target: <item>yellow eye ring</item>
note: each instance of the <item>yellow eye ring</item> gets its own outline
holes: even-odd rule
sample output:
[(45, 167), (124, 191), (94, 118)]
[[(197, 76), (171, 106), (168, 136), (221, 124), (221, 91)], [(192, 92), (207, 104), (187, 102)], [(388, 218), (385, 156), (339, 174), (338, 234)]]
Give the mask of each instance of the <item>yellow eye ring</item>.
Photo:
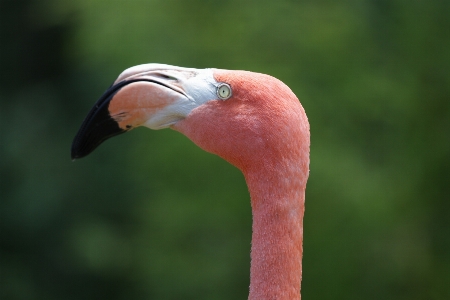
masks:
[(222, 100), (224, 100), (229, 99), (232, 95), (232, 91), (230, 85), (229, 85), (225, 83), (221, 83), (217, 88), (217, 92), (216, 92), (218, 97)]

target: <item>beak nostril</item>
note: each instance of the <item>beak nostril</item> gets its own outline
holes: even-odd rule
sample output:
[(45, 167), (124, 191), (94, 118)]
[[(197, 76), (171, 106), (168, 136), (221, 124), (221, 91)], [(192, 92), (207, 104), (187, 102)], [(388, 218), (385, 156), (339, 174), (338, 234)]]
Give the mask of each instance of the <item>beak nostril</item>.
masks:
[(178, 79), (174, 77), (167, 74), (161, 73), (155, 73), (157, 74), (153, 74), (156, 75), (158, 77), (162, 78), (167, 80), (178, 81)]

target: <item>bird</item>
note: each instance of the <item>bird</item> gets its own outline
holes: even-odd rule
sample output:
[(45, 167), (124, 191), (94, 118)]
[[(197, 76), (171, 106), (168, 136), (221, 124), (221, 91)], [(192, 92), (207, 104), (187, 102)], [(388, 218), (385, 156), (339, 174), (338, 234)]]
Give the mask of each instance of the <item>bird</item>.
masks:
[(163, 64), (150, 63), (131, 67), (122, 72), (95, 104), (83, 122), (72, 143), (71, 154), (73, 160), (86, 156), (107, 139), (141, 126), (155, 130), (169, 128), (182, 133), (203, 150), (218, 155), (239, 169), (243, 173), (249, 192), (252, 211), (252, 234), (250, 260), (250, 282), (248, 299), (254, 300), (275, 299), (286, 300), (301, 299), (303, 240), (303, 221), (306, 184), (309, 175), (310, 153), (310, 126), (304, 109), (297, 97), (286, 84), (272, 76), (260, 73), (238, 70), (185, 68)]

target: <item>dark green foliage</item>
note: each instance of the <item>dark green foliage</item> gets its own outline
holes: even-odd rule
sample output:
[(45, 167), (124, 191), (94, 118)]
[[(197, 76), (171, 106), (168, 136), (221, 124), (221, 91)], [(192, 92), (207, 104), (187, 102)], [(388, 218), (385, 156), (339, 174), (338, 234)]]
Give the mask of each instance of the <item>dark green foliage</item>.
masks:
[(0, 299), (246, 299), (248, 291), (251, 214), (246, 184), (238, 169), (203, 151), (177, 132), (138, 129), (105, 142), (94, 153), (74, 163), (70, 162), (70, 143), (90, 108), (123, 69), (141, 63), (156, 62), (196, 68), (209, 67), (251, 70), (270, 74), (287, 83), (303, 102), (311, 124), (311, 174), (307, 189), (302, 293), (304, 299), (450, 299), (450, 83), (450, 2), (441, 0), (417, 1), (236, 1), (199, 1), (1, 0), (0, 13)]

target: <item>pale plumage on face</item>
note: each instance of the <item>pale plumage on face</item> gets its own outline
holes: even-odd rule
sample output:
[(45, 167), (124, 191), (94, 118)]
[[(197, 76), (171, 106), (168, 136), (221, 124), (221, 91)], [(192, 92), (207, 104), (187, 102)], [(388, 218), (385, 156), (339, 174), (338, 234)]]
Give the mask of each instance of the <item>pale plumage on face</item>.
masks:
[(74, 140), (72, 148), (72, 158), (78, 158), (83, 157), (91, 152), (106, 139), (139, 126), (143, 126), (153, 129), (160, 129), (169, 127), (186, 117), (192, 110), (208, 101), (218, 99), (217, 90), (221, 83), (216, 81), (213, 76), (213, 71), (209, 69), (200, 70), (159, 64), (146, 64), (129, 68), (123, 72), (113, 84), (103, 95), (89, 113)]

